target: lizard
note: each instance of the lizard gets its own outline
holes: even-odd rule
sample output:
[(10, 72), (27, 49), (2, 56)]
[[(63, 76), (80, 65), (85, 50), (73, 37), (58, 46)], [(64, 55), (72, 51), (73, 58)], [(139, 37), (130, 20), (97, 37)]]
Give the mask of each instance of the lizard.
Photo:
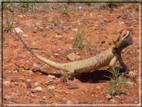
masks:
[(29, 52), (38, 59), (47, 64), (57, 69), (64, 70), (62, 71), (66, 72), (67, 76), (71, 76), (75, 73), (84, 73), (89, 72), (93, 70), (97, 70), (99, 68), (107, 66), (109, 67), (109, 70), (113, 72), (113, 67), (115, 64), (117, 60), (118, 60), (121, 66), (124, 70), (128, 70), (128, 68), (124, 62), (123, 61), (121, 55), (121, 51), (128, 46), (133, 44), (132, 38), (130, 36), (130, 31), (125, 28), (120, 28), (115, 34), (115, 35), (112, 40), (112, 43), (109, 48), (105, 51), (95, 56), (91, 57), (90, 58), (77, 61), (65, 63), (58, 63), (45, 58), (36, 53), (29, 47), (26, 44), (16, 31), (15, 29), (14, 29), (18, 37), (21, 41), (22, 43)]

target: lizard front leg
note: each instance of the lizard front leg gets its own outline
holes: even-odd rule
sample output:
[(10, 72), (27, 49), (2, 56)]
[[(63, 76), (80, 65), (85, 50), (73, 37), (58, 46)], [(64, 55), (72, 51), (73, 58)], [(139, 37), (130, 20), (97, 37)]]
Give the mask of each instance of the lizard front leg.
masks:
[(116, 78), (114, 74), (114, 70), (113, 67), (116, 62), (118, 58), (118, 56), (114, 56), (110, 62), (109, 65), (109, 69), (112, 73), (113, 71), (113, 79), (117, 79)]
[(120, 54), (118, 61), (119, 59), (119, 62), (123, 69), (126, 71), (128, 70), (128, 68), (124, 62), (123, 61), (121, 56)]

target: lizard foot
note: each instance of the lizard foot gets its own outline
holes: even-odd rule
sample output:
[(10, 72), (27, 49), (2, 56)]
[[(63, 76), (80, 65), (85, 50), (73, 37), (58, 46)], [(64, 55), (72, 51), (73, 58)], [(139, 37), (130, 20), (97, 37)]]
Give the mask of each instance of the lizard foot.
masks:
[(138, 71), (129, 71), (128, 73), (124, 75), (125, 77), (134, 79), (134, 77), (135, 79), (138, 74)]
[(73, 77), (72, 75), (68, 75), (65, 71), (62, 75), (63, 82), (68, 83), (68, 84), (73, 83), (70, 81), (74, 78)]

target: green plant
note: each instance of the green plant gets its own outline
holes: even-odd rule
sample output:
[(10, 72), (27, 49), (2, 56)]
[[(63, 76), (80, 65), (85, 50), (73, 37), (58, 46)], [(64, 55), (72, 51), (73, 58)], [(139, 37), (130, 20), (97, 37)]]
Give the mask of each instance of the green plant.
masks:
[(31, 9), (33, 13), (34, 9), (34, 6), (37, 4), (35, 3), (24, 3), (20, 4), (23, 5), (21, 6), (27, 9)]
[(64, 15), (70, 16), (69, 11), (70, 10), (63, 8), (65, 9), (62, 8), (58, 11), (62, 14), (66, 14)]
[(139, 5), (137, 5), (136, 8), (137, 12), (139, 9)]
[(13, 7), (11, 8), (15, 9), (15, 3), (3, 3), (2, 6), (3, 9)]
[(61, 22), (58, 16), (56, 15), (53, 19), (53, 20), (52, 22), (55, 27), (56, 25), (58, 29), (59, 27), (61, 23)]
[(2, 6), (3, 9), (5, 9), (9, 3), (3, 3)]
[(15, 18), (11, 18), (7, 15), (9, 14), (6, 14), (6, 25), (3, 25), (3, 30), (4, 32), (8, 32), (11, 31), (13, 25), (14, 19)]
[(67, 74), (64, 72), (62, 76), (63, 82), (67, 82), (68, 80)]
[(85, 3), (85, 5), (91, 6), (91, 2), (87, 2), (89, 3)]
[(102, 3), (104, 4), (100, 5), (100, 8), (105, 8), (103, 9), (108, 8), (116, 8), (122, 4), (118, 3), (114, 3), (113, 1), (108, 3)]
[(109, 2), (111, 3), (106, 3), (106, 6), (110, 8), (112, 8), (120, 6), (120, 4), (118, 3)]
[(72, 42), (72, 46), (74, 47), (81, 48), (82, 49), (87, 48), (91, 46), (92, 46), (92, 44), (88, 42), (89, 43), (83, 44), (84, 39), (83, 41), (83, 38), (85, 34), (84, 30), (80, 31), (78, 30), (74, 35), (74, 40)]
[(118, 79), (119, 74), (120, 75), (124, 76), (123, 75), (128, 72), (123, 73), (119, 73), (120, 69), (121, 68), (117, 68), (112, 70), (114, 71), (114, 72), (107, 70), (108, 71), (114, 75), (116, 79), (115, 79), (111, 76), (110, 75), (108, 76), (105, 75), (105, 77), (109, 78), (111, 80), (111, 84), (113, 85), (106, 85), (106, 87), (109, 87), (105, 90), (103, 90), (108, 92), (106, 93), (112, 95), (112, 99), (114, 95), (117, 94), (126, 93), (124, 86), (127, 85), (131, 85), (126, 82), (130, 80), (123, 78), (122, 77)]
[(30, 3), (22, 3), (22, 7), (27, 8), (29, 8), (30, 7)]

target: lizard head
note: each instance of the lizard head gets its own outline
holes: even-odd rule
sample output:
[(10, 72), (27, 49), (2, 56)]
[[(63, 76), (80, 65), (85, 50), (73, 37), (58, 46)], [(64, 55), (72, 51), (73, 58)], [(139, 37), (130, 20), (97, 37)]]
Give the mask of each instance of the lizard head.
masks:
[(115, 35), (113, 39), (113, 48), (119, 49), (120, 51), (126, 47), (132, 44), (133, 44), (132, 37), (131, 39), (130, 34), (128, 30), (125, 29), (127, 28), (123, 28), (119, 30), (118, 30)]

